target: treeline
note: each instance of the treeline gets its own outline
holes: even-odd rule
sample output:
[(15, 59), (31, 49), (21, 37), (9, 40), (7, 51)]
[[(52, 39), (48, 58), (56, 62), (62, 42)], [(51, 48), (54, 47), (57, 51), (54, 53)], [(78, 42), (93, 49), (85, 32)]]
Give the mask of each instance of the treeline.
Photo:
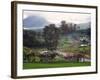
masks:
[(89, 28), (85, 30), (80, 30), (78, 26), (76, 24), (70, 23), (66, 23), (65, 21), (61, 21), (61, 23), (60, 27), (58, 27), (54, 24), (50, 24), (46, 26), (45, 26), (43, 30), (23, 30), (23, 45), (27, 47), (35, 47), (33, 48), (37, 47), (35, 48), (39, 47), (43, 47), (41, 48), (46, 47), (51, 48), (47, 46), (52, 46), (52, 48), (56, 49), (58, 43), (59, 35), (61, 36), (66, 35), (73, 32), (78, 32), (80, 34), (84, 34), (90, 36), (91, 33), (90, 30), (91, 32), (90, 28)]
[(56, 49), (58, 42), (60, 31), (55, 25), (56, 24), (51, 24), (47, 26), (46, 25), (42, 32), (40, 29), (40, 31), (36, 30), (24, 30), (23, 33), (23, 45), (26, 47), (30, 47), (39, 48), (43, 47), (41, 48), (46, 47), (48, 49), (52, 49), (50, 50), (55, 49)]
[(71, 23), (66, 23), (66, 21), (61, 21), (61, 24), (59, 28), (61, 32), (61, 34), (67, 34), (73, 32), (75, 32), (79, 27), (78, 28), (77, 24)]
[[(64, 35), (74, 32), (76, 32), (83, 35), (87, 35), (89, 38), (91, 35), (91, 29), (89, 25), (89, 28), (84, 29), (80, 29), (80, 26), (76, 25), (78, 24), (71, 23), (67, 23), (64, 21), (62, 21), (60, 27), (59, 28), (62, 35), (66, 34)], [(84, 25), (84, 27), (85, 27), (85, 26)]]
[(44, 40), (42, 36), (42, 33), (41, 32), (37, 32), (33, 30), (24, 30), (23, 33), (23, 46), (30, 47), (37, 47), (35, 48), (40, 47), (45, 47)]

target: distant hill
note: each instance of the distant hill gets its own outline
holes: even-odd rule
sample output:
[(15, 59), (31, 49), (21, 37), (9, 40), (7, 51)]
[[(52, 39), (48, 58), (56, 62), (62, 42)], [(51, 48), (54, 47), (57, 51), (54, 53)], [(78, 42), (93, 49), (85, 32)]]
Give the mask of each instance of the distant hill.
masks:
[(91, 24), (90, 22), (86, 23), (76, 24), (79, 25), (77, 26), (81, 28), (79, 29), (85, 29), (90, 28)]
[(49, 24), (49, 23), (44, 17), (33, 15), (35, 16), (30, 16), (24, 19), (23, 20), (23, 24), (24, 28), (28, 29), (41, 28), (42, 27), (43, 29), (44, 25)]

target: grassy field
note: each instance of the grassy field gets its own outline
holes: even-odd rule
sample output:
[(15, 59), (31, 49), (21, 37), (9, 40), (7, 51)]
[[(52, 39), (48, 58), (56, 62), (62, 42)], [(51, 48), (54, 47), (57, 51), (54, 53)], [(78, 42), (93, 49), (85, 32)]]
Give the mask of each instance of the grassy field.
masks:
[(63, 67), (75, 67), (86, 66), (90, 66), (92, 64), (89, 62), (62, 62), (60, 63), (24, 63), (23, 65), (23, 69), (32, 69), (36, 68), (34, 69), (39, 68), (50, 68)]

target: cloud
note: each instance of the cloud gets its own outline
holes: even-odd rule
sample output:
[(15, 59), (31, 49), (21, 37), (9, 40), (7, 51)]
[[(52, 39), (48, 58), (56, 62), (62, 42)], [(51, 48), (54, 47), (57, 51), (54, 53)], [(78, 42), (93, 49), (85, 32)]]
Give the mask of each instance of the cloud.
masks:
[(36, 27), (34, 28), (38, 27), (36, 28), (43, 27), (47, 24), (48, 24), (48, 21), (43, 17), (35, 15), (31, 15), (31, 16), (26, 17), (28, 18), (23, 19), (23, 24), (24, 28), (33, 28)]
[(59, 27), (61, 23), (62, 20), (65, 20), (67, 24), (68, 23), (82, 24), (86, 23), (91, 22), (91, 16), (88, 12), (87, 14), (81, 13), (82, 14), (78, 13), (73, 13), (75, 12), (71, 13), (72, 12), (68, 13), (67, 12), (65, 13), (55, 12), (51, 12), (37, 11), (24, 11), (23, 19), (23, 23), (24, 29), (37, 29), (44, 28), (46, 25), (54, 23), (54, 25), (55, 23), (57, 27)]

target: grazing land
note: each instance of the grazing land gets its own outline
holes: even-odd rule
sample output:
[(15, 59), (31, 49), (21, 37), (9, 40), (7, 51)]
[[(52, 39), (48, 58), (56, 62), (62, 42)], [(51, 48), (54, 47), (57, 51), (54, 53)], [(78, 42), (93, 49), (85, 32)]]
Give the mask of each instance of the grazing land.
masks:
[(51, 63), (24, 63), (23, 68), (24, 69), (30, 69), (43, 68), (52, 68), (57, 67), (55, 68), (64, 67), (76, 67), (89, 66), (91, 65), (90, 62), (55, 62)]

